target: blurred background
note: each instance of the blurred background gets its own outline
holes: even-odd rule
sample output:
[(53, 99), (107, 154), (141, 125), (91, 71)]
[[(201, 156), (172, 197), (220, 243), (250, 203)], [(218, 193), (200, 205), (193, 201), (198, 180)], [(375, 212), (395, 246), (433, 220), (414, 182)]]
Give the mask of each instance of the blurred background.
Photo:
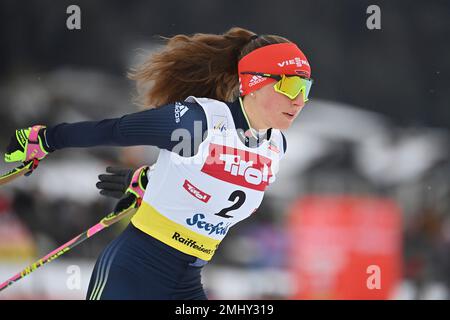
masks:
[[(134, 84), (126, 78), (127, 70), (142, 59), (142, 54), (157, 49), (161, 44), (157, 36), (171, 36), (181, 33), (222, 33), (234, 26), (247, 28), (259, 34), (278, 34), (296, 42), (310, 60), (315, 81), (309, 102), (292, 128), (286, 131), (288, 150), (275, 184), (267, 190), (263, 203), (256, 214), (231, 229), (212, 261), (203, 271), (203, 283), (211, 299), (450, 299), (450, 108), (447, 93), (450, 86), (450, 1), (444, 1), (283, 0), (275, 1), (122, 1), (24, 1), (2, 0), (0, 6), (0, 141), (3, 152), (14, 129), (39, 124), (53, 125), (58, 123), (118, 117), (138, 110), (133, 104)], [(113, 208), (115, 201), (99, 195), (95, 186), (98, 176), (108, 164), (134, 166), (154, 163), (159, 153), (155, 147), (118, 148), (100, 147), (89, 149), (71, 149), (53, 153), (32, 176), (20, 179), (0, 190), (0, 281), (4, 281), (23, 268), (94, 224)], [(0, 299), (84, 299), (95, 260), (102, 250), (126, 225), (125, 220), (121, 225), (105, 230), (55, 261), (34, 272), (0, 294)], [(66, 8), (74, 3), (81, 8), (81, 30), (68, 30)], [(374, 4), (381, 8), (381, 30), (368, 30), (368, 6)], [(14, 167), (1, 161), (0, 170), (4, 172)]]

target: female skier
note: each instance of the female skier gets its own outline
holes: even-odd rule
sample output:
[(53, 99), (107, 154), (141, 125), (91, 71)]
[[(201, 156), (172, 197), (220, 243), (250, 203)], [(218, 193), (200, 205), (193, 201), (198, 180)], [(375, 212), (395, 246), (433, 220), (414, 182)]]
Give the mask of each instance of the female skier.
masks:
[[(142, 190), (147, 185), (141, 205), (128, 226), (100, 255), (93, 271), (86, 299), (207, 299), (201, 280), (201, 268), (212, 258), (221, 241), (233, 225), (251, 215), (260, 206), (266, 187), (274, 182), (280, 160), (286, 152), (286, 139), (280, 130), (288, 129), (307, 101), (312, 82), (310, 66), (304, 54), (295, 44), (283, 37), (272, 35), (257, 35), (249, 30), (235, 27), (221, 35), (211, 34), (177, 35), (169, 39), (161, 51), (148, 58), (146, 62), (131, 72), (131, 78), (136, 81), (141, 94), (140, 99), (148, 109), (119, 118), (47, 126), (39, 125), (17, 130), (12, 137), (5, 156), (7, 162), (19, 161), (23, 162), (35, 158), (40, 160), (56, 150), (73, 147), (152, 145), (161, 149), (153, 170), (141, 169)], [(105, 194), (120, 196), (122, 192), (112, 190), (106, 178), (99, 186)], [(109, 170), (113, 181), (127, 180), (123, 172)]]

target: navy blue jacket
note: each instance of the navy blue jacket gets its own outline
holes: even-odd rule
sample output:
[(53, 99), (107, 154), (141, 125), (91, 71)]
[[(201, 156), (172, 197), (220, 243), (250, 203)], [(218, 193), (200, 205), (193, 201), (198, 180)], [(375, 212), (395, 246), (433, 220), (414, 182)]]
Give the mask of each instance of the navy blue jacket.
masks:
[[(179, 152), (181, 156), (191, 156), (195, 155), (207, 129), (206, 116), (201, 106), (196, 103), (182, 102), (183, 105), (188, 107), (187, 111), (181, 115), (179, 111), (179, 104), (170, 104), (157, 108), (130, 114), (117, 118), (98, 121), (88, 121), (73, 123), (63, 123), (47, 128), (46, 139), (48, 147), (52, 150), (75, 147), (110, 146), (124, 146), (151, 145), (171, 151), (174, 146), (181, 142), (171, 140), (172, 131), (183, 128), (190, 132), (191, 142), (190, 154), (186, 154), (186, 148)], [(232, 114), (237, 129), (248, 130), (249, 126), (240, 106), (239, 99), (232, 103), (227, 103)], [(200, 121), (202, 128), (202, 136), (194, 140), (194, 121)], [(251, 138), (246, 138), (242, 141), (248, 146), (255, 146), (262, 142)], [(283, 134), (283, 147), (286, 152), (286, 140)]]

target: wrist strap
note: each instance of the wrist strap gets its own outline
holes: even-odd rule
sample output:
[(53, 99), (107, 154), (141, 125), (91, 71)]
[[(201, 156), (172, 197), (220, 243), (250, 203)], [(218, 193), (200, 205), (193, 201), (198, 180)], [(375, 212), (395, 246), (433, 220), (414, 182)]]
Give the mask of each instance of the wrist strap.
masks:
[(48, 154), (43, 148), (39, 140), (38, 134), (40, 129), (45, 128), (45, 126), (41, 125), (36, 125), (32, 127), (31, 126), (30, 132), (28, 137), (28, 141), (26, 151), (26, 156), (25, 161), (27, 161), (31, 160), (35, 158), (40, 159), (44, 157)]
[(141, 167), (134, 171), (130, 184), (126, 191), (127, 194), (127, 192), (135, 194), (138, 200), (136, 201), (140, 202), (143, 198), (145, 192), (145, 188), (142, 186), (141, 181), (141, 174), (146, 174), (146, 172), (148, 168), (148, 166), (141, 166)]

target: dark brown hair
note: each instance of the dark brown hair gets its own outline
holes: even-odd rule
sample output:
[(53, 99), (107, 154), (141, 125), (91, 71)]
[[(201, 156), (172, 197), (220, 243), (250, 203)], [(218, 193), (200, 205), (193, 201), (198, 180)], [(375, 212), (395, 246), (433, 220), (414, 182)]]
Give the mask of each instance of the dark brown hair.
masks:
[(225, 101), (232, 101), (238, 97), (238, 61), (245, 55), (258, 48), (272, 44), (290, 42), (288, 39), (274, 35), (263, 35), (256, 37), (255, 33), (246, 29), (235, 27), (221, 35), (197, 33), (191, 36), (179, 34), (169, 38), (161, 38), (168, 41), (162, 50), (148, 57), (143, 64), (132, 70), (129, 74), (129, 78), (136, 81), (138, 92), (137, 103), (145, 107), (156, 107), (183, 100), (190, 95), (198, 97), (205, 97)]

